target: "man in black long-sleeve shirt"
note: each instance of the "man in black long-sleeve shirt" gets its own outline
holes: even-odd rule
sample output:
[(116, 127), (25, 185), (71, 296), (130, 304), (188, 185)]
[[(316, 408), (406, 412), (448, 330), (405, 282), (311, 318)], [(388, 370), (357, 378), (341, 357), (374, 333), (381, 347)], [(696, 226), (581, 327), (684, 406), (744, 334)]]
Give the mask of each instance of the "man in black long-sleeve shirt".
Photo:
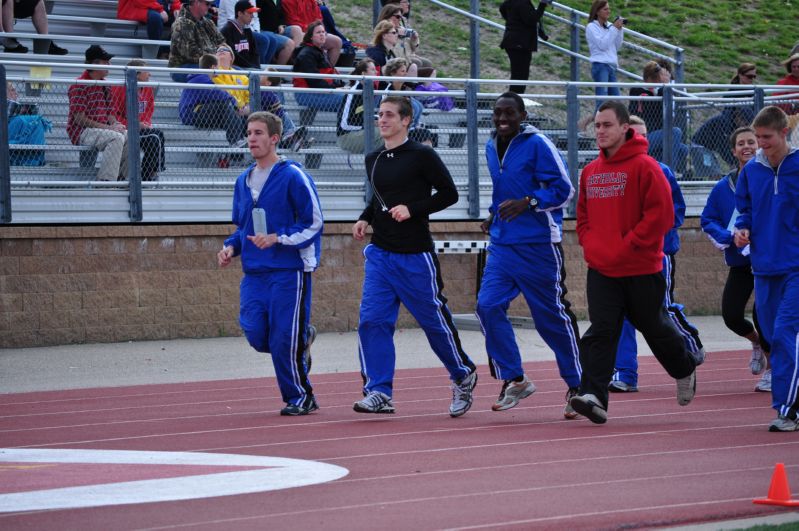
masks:
[(408, 128), (413, 114), (408, 98), (392, 96), (384, 99), (378, 112), (378, 127), (386, 147), (368, 154), (364, 163), (375, 194), (353, 227), (353, 238), (363, 241), (368, 225), (373, 227), (372, 239), (365, 249), (365, 272), (359, 323), (359, 353), (365, 398), (354, 404), (354, 411), (366, 413), (394, 413), (392, 395), (395, 354), (393, 338), (400, 302), (407, 308), (425, 332), (431, 347), (448, 370), (452, 381), (453, 399), (449, 409), (450, 416), (456, 417), (465, 414), (472, 405), (472, 391), (477, 381), (475, 365), (463, 350), (443, 293), (443, 283), (429, 228), (429, 215), (457, 202), (458, 192), (446, 167), (432, 148), (408, 139)]

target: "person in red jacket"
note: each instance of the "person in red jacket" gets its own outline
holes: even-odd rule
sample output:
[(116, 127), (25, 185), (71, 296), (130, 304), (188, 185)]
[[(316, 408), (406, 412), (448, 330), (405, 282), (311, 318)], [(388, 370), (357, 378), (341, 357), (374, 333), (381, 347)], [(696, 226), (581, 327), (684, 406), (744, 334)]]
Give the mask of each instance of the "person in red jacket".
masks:
[[(292, 25), (299, 26), (303, 32), (306, 32), (310, 24), (315, 21), (322, 21), (323, 17), (319, 3), (315, 0), (281, 0), (280, 7), (283, 12), (286, 25)], [(342, 48), (342, 40), (338, 36), (328, 33), (324, 44), (322, 47), (327, 53), (330, 64), (334, 66), (337, 64)]]
[(127, 20), (139, 22), (147, 26), (148, 39), (153, 40), (162, 40), (163, 32), (165, 27), (171, 25), (181, 8), (181, 0), (119, 0), (117, 11), (117, 18), (121, 20)]
[(596, 138), (600, 152), (599, 157), (584, 168), (580, 180), (577, 210), (577, 232), (588, 267), (586, 290), (590, 327), (580, 340), (580, 359), (583, 370), (579, 394), (571, 399), (570, 406), (596, 424), (607, 421), (608, 388), (614, 369), (616, 347), (625, 317), (642, 333), (658, 361), (677, 382), (677, 401), (684, 406), (691, 402), (695, 393), (695, 362), (686, 349), (684, 339), (668, 318), (663, 303), (666, 286), (662, 271), (664, 237), (674, 223), (674, 213), (669, 184), (657, 162), (647, 155), (648, 142), (630, 127), (627, 107), (619, 101), (606, 101), (599, 107), (595, 119)]
[[(158, 180), (158, 172), (165, 170), (165, 149), (164, 135), (161, 130), (152, 127), (152, 119), (155, 105), (153, 88), (149, 86), (139, 86), (138, 93), (139, 144), (142, 153), (141, 174), (143, 181)], [(111, 86), (113, 112), (118, 122), (126, 126), (128, 125), (127, 115), (125, 86)], [(136, 80), (140, 83), (147, 83), (150, 78), (150, 72), (145, 70), (138, 70)], [(127, 63), (127, 66), (144, 67), (147, 63), (141, 59), (133, 59)]]

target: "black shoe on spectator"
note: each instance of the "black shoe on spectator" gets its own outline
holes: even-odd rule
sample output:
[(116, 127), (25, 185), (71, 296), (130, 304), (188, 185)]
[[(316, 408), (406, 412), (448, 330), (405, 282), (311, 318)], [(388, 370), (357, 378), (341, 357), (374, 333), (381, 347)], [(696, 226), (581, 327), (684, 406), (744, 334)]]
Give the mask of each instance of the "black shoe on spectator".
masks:
[(15, 46), (11, 46), (5, 45), (4, 49), (6, 53), (19, 53), (23, 54), (28, 52), (30, 50), (23, 45), (17, 42)]
[(66, 55), (68, 54), (68, 50), (57, 45), (51, 41), (49, 46), (48, 53), (50, 55)]

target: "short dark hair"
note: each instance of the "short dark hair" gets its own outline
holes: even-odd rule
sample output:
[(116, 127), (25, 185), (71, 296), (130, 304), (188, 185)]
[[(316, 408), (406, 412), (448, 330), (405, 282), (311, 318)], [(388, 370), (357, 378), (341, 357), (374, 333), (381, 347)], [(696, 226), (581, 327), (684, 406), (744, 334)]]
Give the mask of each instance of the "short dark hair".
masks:
[(763, 108), (755, 117), (752, 123), (753, 128), (763, 127), (781, 131), (788, 127), (788, 121), (786, 113), (778, 107), (771, 105)]
[(401, 118), (412, 117), (413, 113), (412, 107), (409, 98), (404, 96), (387, 96), (379, 103), (391, 103), (397, 105), (399, 114)]
[(731, 149), (734, 149), (737, 141), (738, 136), (744, 133), (750, 133), (755, 134), (754, 128), (747, 126), (743, 126), (745, 127), (740, 127), (735, 130), (731, 135), (729, 139)]
[(620, 124), (630, 124), (630, 115), (627, 106), (619, 101), (609, 100), (602, 103), (597, 110), (598, 113), (607, 110), (613, 110)]
[(495, 106), (500, 99), (510, 99), (514, 100), (518, 110), (524, 115), (526, 115), (526, 110), (523, 98), (518, 94), (512, 91), (508, 91), (501, 94), (500, 95), (495, 102)]
[(355, 66), (350, 75), (361, 75), (365, 73), (367, 69), (369, 64), (375, 64), (374, 60), (368, 57), (365, 57), (358, 62)]
[(211, 69), (219, 64), (216, 55), (206, 53), (201, 56), (199, 60), (198, 65), (200, 69)]
[(250, 122), (259, 121), (264, 123), (270, 136), (275, 135), (282, 137), (283, 126), (282, 125), (282, 120), (274, 114), (266, 111), (259, 111), (253, 112), (248, 116), (246, 123), (248, 126)]

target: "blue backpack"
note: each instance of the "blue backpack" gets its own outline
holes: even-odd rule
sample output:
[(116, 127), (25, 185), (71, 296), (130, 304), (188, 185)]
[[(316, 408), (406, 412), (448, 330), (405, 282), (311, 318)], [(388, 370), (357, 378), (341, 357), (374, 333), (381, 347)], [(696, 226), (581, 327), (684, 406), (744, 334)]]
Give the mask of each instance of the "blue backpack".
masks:
[[(45, 145), (45, 133), (50, 131), (52, 127), (51, 122), (39, 115), (18, 115), (9, 119), (8, 127), (9, 139), (9, 144)], [(9, 163), (13, 166), (43, 166), (45, 162), (44, 150), (35, 150), (31, 149), (21, 150), (10, 149)]]

